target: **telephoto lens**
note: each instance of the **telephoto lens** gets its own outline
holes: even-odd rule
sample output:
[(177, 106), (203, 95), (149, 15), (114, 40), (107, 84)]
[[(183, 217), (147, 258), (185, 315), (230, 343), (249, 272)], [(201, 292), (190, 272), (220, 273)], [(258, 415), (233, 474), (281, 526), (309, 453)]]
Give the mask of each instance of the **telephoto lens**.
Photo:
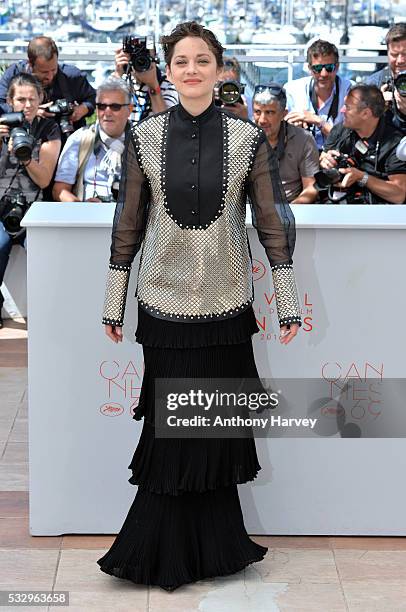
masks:
[(394, 80), (394, 86), (395, 88), (402, 97), (406, 97), (406, 71), (402, 71), (404, 72), (400, 72)]
[(4, 228), (11, 236), (15, 236), (22, 230), (21, 226), (21, 222), (30, 205), (23, 193), (19, 193), (12, 197), (6, 197), (2, 199), (1, 203), (3, 207), (1, 218)]
[(228, 105), (234, 104), (238, 102), (242, 102), (241, 96), (244, 92), (244, 86), (237, 81), (233, 80), (220, 81), (222, 82), (217, 83), (214, 89), (214, 94), (215, 100), (219, 105), (223, 104)]
[(23, 162), (31, 160), (32, 153), (34, 146), (34, 138), (22, 127), (16, 127), (11, 130), (10, 135), (12, 139), (13, 147), (12, 146), (13, 153), (18, 160)]
[(34, 145), (34, 138), (29, 133), (26, 128), (28, 125), (25, 120), (24, 112), (12, 112), (1, 115), (1, 124), (9, 127), (13, 145), (13, 153), (19, 161), (27, 161), (31, 159), (32, 152)]

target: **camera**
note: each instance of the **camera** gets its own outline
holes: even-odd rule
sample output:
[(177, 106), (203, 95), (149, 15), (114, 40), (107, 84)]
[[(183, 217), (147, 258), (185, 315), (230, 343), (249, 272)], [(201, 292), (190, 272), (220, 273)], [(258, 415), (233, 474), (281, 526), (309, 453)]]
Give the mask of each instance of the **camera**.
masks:
[(20, 161), (27, 161), (31, 159), (32, 152), (34, 145), (34, 138), (27, 132), (25, 118), (23, 112), (14, 112), (1, 115), (1, 124), (10, 127), (10, 136), (13, 142), (13, 147), (12, 151), (15, 157)]
[(74, 129), (70, 118), (73, 113), (75, 106), (72, 102), (70, 102), (66, 99), (57, 99), (51, 106), (46, 109), (47, 112), (54, 114), (59, 123), (62, 134), (69, 134), (73, 133)]
[(156, 58), (151, 57), (147, 43), (147, 37), (131, 36), (125, 36), (123, 39), (123, 51), (130, 55), (130, 60), (129, 64), (134, 71), (139, 72), (145, 72), (149, 70), (153, 62), (158, 63)]
[(338, 156), (334, 156), (337, 162), (337, 166), (333, 168), (329, 169), (325, 169), (321, 170), (314, 175), (316, 180), (315, 185), (316, 189), (321, 190), (328, 188), (331, 185), (333, 185), (339, 182), (343, 179), (343, 175), (339, 172), (339, 168), (343, 168), (356, 167), (355, 161), (346, 154), (341, 154)]
[(395, 88), (402, 97), (406, 97), (406, 71), (403, 71), (398, 74), (394, 80), (393, 84)]
[(26, 198), (23, 193), (18, 193), (12, 196), (4, 196), (0, 201), (0, 217), (5, 229), (10, 236), (16, 236), (22, 229), (20, 223), (31, 204), (32, 203), (28, 203)]
[(232, 105), (236, 103), (244, 103), (241, 97), (245, 89), (245, 85), (238, 82), (234, 80), (227, 80), (225, 81), (221, 81), (216, 84), (214, 88), (214, 97), (215, 105), (219, 106), (226, 105)]
[(339, 172), (339, 168), (345, 168), (358, 167), (357, 159), (365, 156), (368, 151), (368, 143), (360, 139), (354, 145), (353, 153), (350, 155), (341, 153), (335, 156), (337, 166), (333, 168), (320, 170), (319, 172), (315, 173), (315, 185), (316, 189), (321, 190), (327, 189), (330, 186), (340, 182), (343, 178), (343, 175)]
[(402, 71), (394, 78), (390, 77), (386, 82), (387, 87), (387, 91), (397, 90), (402, 97), (406, 97), (406, 71)]

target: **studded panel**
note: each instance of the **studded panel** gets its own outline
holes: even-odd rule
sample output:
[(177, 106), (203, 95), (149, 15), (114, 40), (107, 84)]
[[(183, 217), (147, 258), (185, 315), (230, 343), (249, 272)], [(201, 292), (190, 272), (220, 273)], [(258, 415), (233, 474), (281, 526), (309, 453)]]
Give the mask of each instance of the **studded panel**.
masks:
[(301, 324), (300, 308), (298, 299), (293, 267), (291, 264), (279, 264), (271, 267), (273, 281), (279, 322), (280, 326), (292, 323), (297, 323)]
[(129, 278), (130, 277), (131, 265), (110, 264), (107, 281), (102, 323), (117, 326), (123, 326), (124, 313), (126, 301)]
[(234, 119), (222, 113), (224, 159), (223, 170), (223, 198), (215, 217), (206, 225), (186, 226), (176, 220), (167, 205), (165, 165), (167, 132), (169, 113), (153, 117), (133, 128), (137, 152), (142, 169), (149, 179), (152, 195), (138, 278), (137, 296), (142, 306), (155, 315), (174, 320), (206, 320), (232, 316), (248, 307), (253, 301), (252, 275), (245, 221), (245, 204), (242, 187), (252, 165), (255, 151), (261, 132), (251, 124)]

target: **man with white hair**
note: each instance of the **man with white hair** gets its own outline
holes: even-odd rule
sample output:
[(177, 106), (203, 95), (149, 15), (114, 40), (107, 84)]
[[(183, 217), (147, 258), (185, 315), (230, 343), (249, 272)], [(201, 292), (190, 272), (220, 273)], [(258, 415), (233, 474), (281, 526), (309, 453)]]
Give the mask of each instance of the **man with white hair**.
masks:
[(288, 202), (295, 204), (307, 204), (314, 203), (319, 195), (314, 185), (314, 175), (319, 169), (319, 158), (317, 146), (311, 133), (302, 128), (287, 123), (284, 119), (287, 113), (286, 106), (286, 92), (278, 83), (272, 82), (265, 85), (257, 85), (254, 90), (253, 103), (253, 117), (256, 124), (264, 130), (271, 148), (275, 151), (278, 159), (280, 177)]
[(126, 132), (129, 128), (129, 119), (132, 108), (130, 94), (125, 83), (120, 78), (110, 77), (97, 89), (96, 103), (97, 115), (97, 121), (95, 125), (80, 129), (69, 137), (60, 157), (56, 174), (53, 192), (53, 196), (56, 201), (113, 201), (117, 199), (119, 182), (121, 173), (121, 156), (124, 149), (124, 141)]

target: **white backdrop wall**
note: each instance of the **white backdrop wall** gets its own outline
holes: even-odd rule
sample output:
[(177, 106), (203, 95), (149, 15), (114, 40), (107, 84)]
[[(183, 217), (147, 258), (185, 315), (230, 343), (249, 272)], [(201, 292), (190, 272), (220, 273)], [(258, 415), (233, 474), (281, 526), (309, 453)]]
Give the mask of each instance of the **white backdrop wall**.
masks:
[[(135, 288), (137, 261), (133, 267), (127, 304), (123, 344), (115, 345), (104, 335), (101, 318), (114, 206), (107, 204), (33, 204), (25, 219), (28, 236), (30, 512), (31, 535), (54, 535), (66, 533), (116, 533), (120, 527), (137, 490), (127, 482), (131, 474), (128, 468), (143, 424), (132, 419), (132, 408), (137, 400), (142, 380), (143, 364), (141, 347), (135, 343), (136, 313)], [(405, 294), (402, 270), (406, 247), (406, 210), (401, 207), (350, 207), (296, 206), (297, 244), (294, 259), (304, 324), (297, 338), (287, 347), (280, 345), (269, 268), (254, 229), (248, 229), (254, 259), (255, 309), (261, 331), (255, 336), (254, 347), (261, 376), (282, 378), (323, 378), (343, 381), (353, 377), (405, 378), (403, 350), (406, 341), (402, 317)], [(289, 437), (256, 440), (262, 470), (253, 482), (239, 486), (247, 531), (252, 534), (406, 535), (406, 494), (402, 485), (406, 464), (403, 439), (344, 439), (334, 427), (330, 435), (304, 439)]]

